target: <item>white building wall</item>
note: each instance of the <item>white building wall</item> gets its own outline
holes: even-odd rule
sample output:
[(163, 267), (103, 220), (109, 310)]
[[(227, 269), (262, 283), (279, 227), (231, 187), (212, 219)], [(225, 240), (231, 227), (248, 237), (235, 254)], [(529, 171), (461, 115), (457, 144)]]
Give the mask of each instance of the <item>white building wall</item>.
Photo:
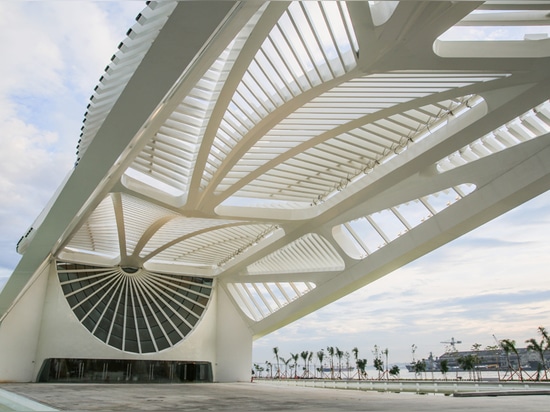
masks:
[(246, 325), (225, 293), (215, 286), (206, 312), (196, 328), (181, 342), (172, 348), (153, 354), (139, 354), (126, 352), (110, 347), (91, 334), (76, 318), (63, 294), (57, 275), (54, 264), (47, 264), (29, 288), (6, 317), (0, 327), (0, 376), (3, 381), (29, 382), (37, 379), (44, 360), (48, 358), (81, 358), (202, 361), (211, 362), (215, 381), (233, 381), (250, 379), (250, 369), (252, 353), (252, 337)]
[(25, 290), (5, 317), (0, 326), (0, 380), (5, 381), (27, 382), (33, 381), (37, 363), (35, 356), (42, 317), (42, 312), (46, 291), (50, 264), (45, 262), (29, 283), (29, 287)]
[(248, 326), (237, 309), (229, 298), (226, 291), (221, 287), (216, 287), (217, 299), (217, 326), (216, 341), (217, 359), (214, 368), (214, 380), (220, 382), (249, 381), (251, 376), (252, 354), (252, 333)]

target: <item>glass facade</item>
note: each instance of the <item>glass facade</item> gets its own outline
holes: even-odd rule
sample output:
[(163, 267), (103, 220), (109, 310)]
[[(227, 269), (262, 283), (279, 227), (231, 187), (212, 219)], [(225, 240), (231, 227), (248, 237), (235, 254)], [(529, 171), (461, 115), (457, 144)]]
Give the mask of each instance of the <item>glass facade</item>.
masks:
[(211, 362), (171, 361), (145, 360), (92, 359), (49, 358), (44, 361), (38, 376), (37, 382), (68, 383), (174, 383), (209, 382), (213, 381)]
[(154, 353), (173, 346), (185, 338), (199, 322), (206, 309), (211, 296), (213, 280), (208, 278), (150, 272), (142, 268), (120, 267), (102, 267), (58, 261), (57, 268), (60, 285), (70, 307), (81, 323), (96, 337), (110, 346), (127, 352), (138, 353)]

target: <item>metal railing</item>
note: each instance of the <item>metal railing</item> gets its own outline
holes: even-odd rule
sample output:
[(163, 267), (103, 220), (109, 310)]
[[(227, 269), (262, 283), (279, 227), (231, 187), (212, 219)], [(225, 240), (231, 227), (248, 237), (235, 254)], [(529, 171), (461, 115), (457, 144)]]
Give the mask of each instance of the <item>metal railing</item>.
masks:
[(258, 379), (253, 382), (272, 385), (337, 389), (349, 389), (371, 391), (392, 392), (431, 393), (450, 395), (494, 395), (510, 395), (543, 394), (550, 395), (550, 382), (530, 382), (476, 381), (412, 380), (327, 380), (305, 379)]

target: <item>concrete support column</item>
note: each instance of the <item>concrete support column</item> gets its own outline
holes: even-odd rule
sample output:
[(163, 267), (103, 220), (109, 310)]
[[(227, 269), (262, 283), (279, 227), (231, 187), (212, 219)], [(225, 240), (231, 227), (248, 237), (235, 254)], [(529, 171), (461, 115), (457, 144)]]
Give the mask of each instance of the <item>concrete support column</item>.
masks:
[(46, 262), (30, 281), (27, 289), (23, 290), (12, 308), (8, 310), (0, 325), (0, 376), (2, 381), (13, 382), (30, 382), (35, 380), (34, 372), (36, 368), (35, 360), (41, 326), (44, 302), (47, 289), (48, 276), (51, 264)]
[(249, 381), (251, 376), (252, 354), (252, 333), (238, 310), (233, 304), (229, 298), (226, 291), (223, 287), (217, 287), (217, 310), (216, 351), (217, 355), (215, 364), (213, 365), (214, 375), (214, 380), (220, 382)]

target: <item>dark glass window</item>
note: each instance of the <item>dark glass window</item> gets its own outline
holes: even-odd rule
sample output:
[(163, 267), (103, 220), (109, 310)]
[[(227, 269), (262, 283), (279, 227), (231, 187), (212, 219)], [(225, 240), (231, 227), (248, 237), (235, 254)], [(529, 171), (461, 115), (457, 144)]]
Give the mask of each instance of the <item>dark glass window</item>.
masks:
[(184, 339), (198, 322), (208, 304), (212, 289), (213, 279), (149, 272), (141, 268), (100, 267), (57, 261), (58, 277), (62, 290), (75, 315), (87, 329), (103, 342), (118, 349), (135, 353), (149, 353), (162, 350), (174, 345)]

